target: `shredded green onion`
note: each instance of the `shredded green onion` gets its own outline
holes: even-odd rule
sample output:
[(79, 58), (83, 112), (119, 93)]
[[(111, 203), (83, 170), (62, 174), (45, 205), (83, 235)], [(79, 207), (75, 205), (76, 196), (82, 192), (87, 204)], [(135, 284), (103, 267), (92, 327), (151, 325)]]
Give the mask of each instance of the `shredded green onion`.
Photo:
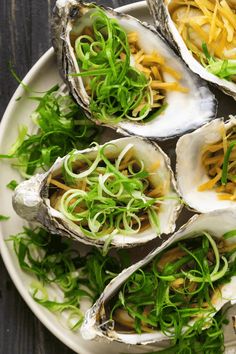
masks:
[[(110, 255), (104, 256), (95, 248), (82, 257), (78, 251), (70, 240), (64, 240), (59, 236), (53, 235), (42, 229), (29, 229), (26, 226), (22, 232), (9, 238), (14, 243), (14, 247), (21, 269), (37, 277), (37, 281), (33, 281), (30, 288), (30, 292), (34, 300), (49, 310), (59, 314), (63, 312), (67, 312), (68, 324), (71, 329), (76, 330), (81, 324), (83, 320), (83, 314), (80, 308), (81, 301), (86, 298), (92, 303), (98, 298), (105, 287), (123, 268), (130, 265), (130, 260), (127, 252), (119, 251), (116, 258)], [(50, 295), (46, 287), (51, 284), (62, 292), (64, 299), (58, 300), (57, 292), (55, 296)]]
[(160, 232), (160, 226), (158, 214), (159, 208), (159, 198), (161, 202), (165, 197), (161, 194), (156, 197), (149, 197), (148, 194), (154, 187), (149, 179), (149, 174), (145, 169), (144, 162), (136, 157), (133, 151), (133, 144), (129, 144), (119, 152), (112, 153), (117, 157), (112, 159), (107, 157), (107, 149), (110, 145), (114, 151), (118, 151), (116, 145), (108, 143), (103, 146), (97, 146), (96, 156), (93, 160), (88, 158), (83, 154), (72, 153), (64, 160), (63, 176), (57, 176), (62, 184), (66, 183), (66, 190), (61, 189), (51, 180), (50, 188), (51, 200), (51, 206), (56, 208), (68, 219), (76, 223), (83, 233), (89, 237), (96, 238), (107, 236), (111, 236), (110, 243), (115, 234), (129, 235), (133, 235), (142, 231), (142, 227), (151, 226), (158, 236)]
[(236, 236), (236, 230), (232, 230), (230, 231), (225, 233), (223, 236), (224, 239), (228, 239)]
[(1, 215), (0, 216), (0, 221), (6, 221), (10, 219), (10, 217), (9, 216)]
[[(205, 353), (210, 354), (222, 354), (225, 352), (224, 341), (224, 336), (223, 325), (228, 324), (228, 320), (226, 318), (226, 313), (227, 309), (224, 311), (219, 311), (211, 320), (210, 328), (209, 326), (206, 331), (204, 327), (205, 323), (205, 320), (200, 321), (196, 324), (188, 328), (188, 329), (185, 333), (181, 335), (175, 344), (167, 348), (156, 351), (146, 352), (143, 354), (201, 354)], [(129, 354), (127, 353), (119, 353), (122, 354)]]
[[(118, 292), (107, 304), (106, 310), (111, 320), (114, 320), (115, 328), (117, 330), (141, 333), (159, 330), (171, 338), (174, 348), (182, 347), (184, 342), (189, 343), (189, 339), (202, 333), (204, 329), (210, 327), (214, 328), (220, 324), (212, 317), (216, 311), (211, 300), (215, 290), (219, 291), (222, 284), (229, 282), (232, 276), (236, 274), (236, 261), (231, 256), (236, 250), (225, 251), (222, 242), (216, 241), (208, 232), (204, 232), (191, 238), (178, 241), (160, 253), (145, 267), (136, 271), (127, 279)], [(130, 321), (123, 320), (122, 313), (126, 313)], [(219, 325), (219, 335), (223, 335)]]
[(222, 172), (221, 182), (224, 186), (227, 182), (228, 168), (228, 167), (230, 155), (232, 152), (232, 151), (236, 144), (236, 141), (232, 141), (229, 145), (229, 146), (225, 154), (223, 163)]
[(7, 184), (7, 188), (8, 188), (12, 190), (16, 190), (14, 189), (18, 186), (18, 182), (16, 180), (12, 180)]
[[(148, 118), (149, 113), (153, 112), (152, 105), (153, 98), (151, 90), (149, 87), (149, 81), (143, 73), (130, 64), (131, 60), (131, 55), (127, 35), (124, 30), (114, 18), (109, 18), (103, 10), (96, 8), (91, 13), (90, 18), (92, 22), (92, 35), (79, 35), (75, 42), (75, 52), (82, 71), (73, 75), (89, 78), (89, 83), (91, 94), (90, 108), (93, 115), (99, 120), (115, 123), (124, 118), (134, 121), (142, 121)], [(132, 113), (141, 103), (142, 107), (136, 115)], [(119, 58), (122, 52), (124, 59)]]
[[(202, 63), (206, 68), (209, 72), (223, 79), (228, 79), (226, 80), (232, 81), (232, 77), (236, 75), (236, 60), (224, 59), (224, 60), (216, 58), (210, 55), (206, 43), (202, 43), (202, 47), (205, 58), (202, 60)], [(208, 61), (206, 65), (204, 60)]]
[(35, 111), (31, 114), (31, 118), (38, 128), (38, 133), (30, 135), (26, 126), (19, 127), (19, 133), (18, 138), (11, 148), (7, 155), (0, 155), (0, 158), (8, 158), (13, 160), (13, 166), (18, 168), (23, 177), (28, 178), (40, 169), (48, 169), (58, 157), (64, 156), (73, 149), (83, 149), (89, 146), (90, 143), (98, 137), (99, 129), (90, 121), (86, 118), (78, 106), (69, 95), (65, 95), (58, 91), (58, 85), (47, 91), (43, 97), (30, 97), (40, 103)]

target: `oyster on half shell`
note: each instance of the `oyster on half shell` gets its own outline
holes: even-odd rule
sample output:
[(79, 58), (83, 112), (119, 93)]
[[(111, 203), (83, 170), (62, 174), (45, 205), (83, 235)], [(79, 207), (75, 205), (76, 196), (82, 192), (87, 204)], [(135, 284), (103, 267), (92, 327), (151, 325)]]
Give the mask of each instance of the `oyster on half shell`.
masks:
[[(141, 333), (138, 334), (131, 330), (130, 323), (125, 322), (129, 329), (120, 328), (120, 316), (118, 326), (115, 318), (110, 316), (110, 312), (113, 305), (109, 307), (113, 300), (119, 293), (120, 305), (124, 302), (125, 290), (120, 294), (123, 284), (136, 272), (142, 268), (143, 272), (138, 272), (137, 278), (134, 278), (132, 285), (126, 285), (126, 290), (133, 291), (133, 300), (135, 296), (136, 285), (139, 286), (138, 281), (146, 269), (151, 262), (156, 259), (155, 265), (158, 269), (158, 262), (163, 260), (158, 256), (164, 257), (168, 257), (168, 267), (171, 263), (170, 252), (168, 248), (174, 245), (174, 249), (183, 241), (191, 240), (189, 244), (190, 250), (192, 244), (197, 241), (198, 237), (203, 233), (207, 233), (214, 237), (215, 242), (220, 253), (220, 257), (224, 257), (220, 250), (222, 246), (225, 252), (236, 248), (236, 237), (230, 238), (225, 237), (226, 233), (236, 228), (236, 209), (218, 210), (209, 214), (195, 215), (173, 235), (165, 242), (142, 260), (135, 264), (124, 270), (115, 278), (109, 283), (100, 297), (90, 310), (87, 311), (84, 322), (81, 328), (81, 332), (83, 337), (88, 340), (113, 341), (117, 341), (129, 344), (144, 344), (165, 341), (171, 337), (149, 325), (146, 328), (143, 321)], [(216, 284), (211, 295), (211, 305), (213, 305), (213, 311), (209, 313), (205, 312), (208, 320), (228, 302), (235, 302), (236, 296), (236, 276), (232, 276), (230, 281), (222, 284), (219, 289)], [(187, 328), (199, 318), (199, 313), (188, 322)], [(129, 302), (130, 314), (136, 305)], [(150, 322), (154, 315), (156, 308), (149, 317), (146, 317)], [(167, 296), (166, 292), (158, 301), (162, 301)], [(184, 258), (182, 254), (174, 258), (180, 260)], [(234, 256), (230, 257), (228, 262), (234, 262)], [(169, 303), (170, 305), (171, 290), (169, 290)], [(165, 329), (171, 335), (170, 327)], [(145, 317), (145, 313), (148, 309), (144, 309), (143, 318)], [(189, 268), (184, 268), (185, 272), (189, 272)], [(130, 321), (130, 317), (128, 316), (124, 319)], [(152, 284), (154, 289), (155, 283), (153, 279)], [(176, 254), (172, 253), (172, 260)], [(145, 289), (143, 289), (143, 295), (145, 295)], [(164, 322), (169, 321), (166, 317)], [(190, 268), (192, 273), (194, 268)], [(165, 282), (173, 281), (170, 279)], [(145, 296), (142, 301), (145, 302)], [(206, 258), (210, 256), (208, 253)], [(205, 326), (209, 326), (209, 322)], [(221, 266), (224, 266), (222, 261)], [(150, 273), (152, 271), (148, 268)], [(158, 287), (156, 282), (156, 289)], [(183, 285), (187, 287), (187, 284)]]
[(235, 2), (223, 1), (209, 1), (205, 4), (195, 1), (191, 2), (174, 0), (147, 0), (148, 5), (154, 20), (155, 26), (163, 35), (167, 39), (169, 43), (179, 54), (192, 71), (207, 81), (217, 86), (220, 90), (236, 99), (236, 70), (235, 29), (236, 8)]
[(175, 221), (181, 208), (181, 203), (176, 191), (175, 182), (168, 158), (158, 145), (142, 138), (131, 137), (118, 139), (105, 144), (80, 151), (75, 151), (63, 158), (59, 158), (48, 172), (34, 176), (29, 180), (21, 183), (16, 189), (13, 198), (13, 205), (16, 212), (25, 219), (38, 222), (51, 232), (70, 237), (87, 244), (102, 246), (107, 242), (114, 247), (133, 247), (151, 240), (163, 233), (168, 234), (175, 230)]
[(225, 173), (226, 179), (225, 183), (221, 183), (224, 161), (228, 150), (231, 144), (235, 142), (236, 121), (235, 117), (231, 117), (225, 124), (223, 118), (216, 119), (193, 132), (182, 136), (177, 143), (176, 151), (177, 159), (177, 164), (176, 168), (178, 189), (181, 195), (190, 208), (196, 211), (204, 213), (218, 209), (232, 207), (236, 207), (236, 184), (234, 178), (235, 173), (234, 169), (235, 163), (235, 149), (233, 149), (229, 156), (229, 162)]
[[(215, 117), (216, 109), (216, 101), (204, 82), (196, 75), (191, 72), (157, 32), (149, 25), (127, 15), (77, 0), (57, 0), (52, 21), (53, 45), (55, 49), (60, 72), (75, 99), (84, 109), (88, 117), (96, 122), (110, 127), (125, 135), (135, 135), (157, 139), (164, 139), (180, 135), (187, 131), (195, 129)], [(128, 36), (135, 38), (136, 43), (133, 47), (133, 52), (138, 48), (138, 53), (130, 55), (130, 60), (126, 63), (130, 69), (125, 76), (125, 82), (135, 75), (141, 75), (143, 79), (145, 75), (148, 83), (144, 91), (139, 91), (133, 102), (141, 102), (136, 108), (134, 104), (126, 114), (125, 112), (128, 101), (124, 80), (115, 82), (116, 73), (109, 76), (109, 85), (104, 85), (108, 79), (108, 74), (100, 75), (100, 78), (92, 88), (92, 79), (88, 77), (74, 76), (85, 74), (87, 62), (92, 60), (92, 56), (100, 54), (98, 41), (96, 48), (93, 41), (95, 36), (93, 26), (97, 18), (96, 11), (103, 11), (106, 17), (118, 23)], [(81, 47), (77, 50), (78, 37), (80, 45), (83, 36), (92, 44), (87, 46), (88, 52), (81, 54)], [(114, 66), (121, 65), (128, 55), (122, 52)], [(107, 113), (107, 107), (112, 105), (112, 110), (117, 110), (118, 98), (120, 107), (116, 113)], [(106, 97), (107, 101), (102, 100), (100, 106), (95, 106), (96, 98)], [(107, 57), (101, 69), (110, 70), (110, 66), (107, 63)], [(137, 119), (140, 114), (145, 116), (150, 106), (150, 114), (142, 120)], [(137, 62), (137, 56), (146, 60), (146, 64), (139, 65), (141, 62)], [(97, 64), (93, 64), (92, 69), (99, 68)], [(160, 71), (160, 65), (164, 65), (164, 70)], [(77, 56), (87, 57), (85, 61)], [(138, 99), (141, 92), (142, 101)], [(163, 89), (167, 84), (170, 88)], [(144, 100), (143, 93), (147, 94)], [(96, 53), (91, 53), (92, 48)], [(119, 119), (116, 117), (119, 112)], [(122, 43), (127, 40), (122, 39)], [(107, 93), (108, 86), (110, 91)], [(93, 80), (97, 79), (92, 76)]]

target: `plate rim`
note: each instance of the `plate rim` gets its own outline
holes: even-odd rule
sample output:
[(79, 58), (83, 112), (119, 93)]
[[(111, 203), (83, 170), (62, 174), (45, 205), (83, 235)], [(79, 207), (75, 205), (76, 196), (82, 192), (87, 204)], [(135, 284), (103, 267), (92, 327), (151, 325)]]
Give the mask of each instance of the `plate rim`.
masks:
[[(65, 345), (78, 354), (91, 354), (85, 349), (79, 348), (79, 352), (75, 343), (66, 335), (62, 338), (60, 329), (47, 317), (44, 314), (41, 306), (34, 301), (29, 292), (24, 286), (17, 274), (17, 270), (12, 261), (11, 255), (6, 245), (2, 230), (0, 227), (0, 254), (6, 269), (19, 294), (26, 304), (37, 318), (51, 333)], [(0, 124), (0, 141), (2, 141), (6, 128), (6, 126), (14, 108), (17, 98), (21, 97), (25, 92), (24, 88), (19, 84), (11, 97), (2, 117)], [(55, 56), (55, 51), (51, 46), (36, 62), (27, 73), (23, 79), (24, 84), (29, 85), (30, 83), (38, 73), (41, 67), (42, 67)], [(146, 1), (144, 0), (114, 8), (117, 12), (130, 12), (133, 10), (138, 10), (147, 7)]]

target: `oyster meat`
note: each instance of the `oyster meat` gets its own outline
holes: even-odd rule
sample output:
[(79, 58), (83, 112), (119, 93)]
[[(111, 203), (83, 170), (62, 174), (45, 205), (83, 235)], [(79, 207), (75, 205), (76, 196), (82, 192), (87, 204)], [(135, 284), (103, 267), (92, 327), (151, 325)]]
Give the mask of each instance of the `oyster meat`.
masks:
[(96, 122), (110, 127), (126, 135), (135, 135), (159, 139), (164, 139), (182, 134), (187, 131), (195, 129), (215, 117), (216, 109), (216, 101), (203, 81), (196, 75), (191, 72), (157, 32), (150, 25), (141, 22), (130, 16), (77, 0), (57, 0), (55, 8), (52, 23), (53, 42), (60, 71), (76, 101), (83, 107), (88, 117)]
[[(145, 344), (163, 341), (174, 336), (174, 329), (168, 324), (175, 323), (179, 327), (175, 335), (180, 336), (179, 331), (182, 327), (182, 333), (192, 325), (198, 321), (203, 329), (210, 325), (210, 318), (228, 302), (234, 302), (236, 298), (236, 277), (232, 276), (230, 280), (226, 277), (225, 284), (223, 278), (227, 271), (234, 267), (236, 243), (236, 237), (229, 237), (236, 228), (236, 209), (228, 209), (205, 214), (193, 216), (184, 226), (159, 247), (142, 260), (126, 269), (110, 282), (92, 308), (87, 311), (81, 330), (84, 339), (110, 341), (114, 340), (128, 344)], [(209, 268), (209, 278), (204, 278), (205, 274), (198, 257), (205, 258), (205, 267), (207, 262)], [(201, 291), (205, 292), (200, 301), (196, 303), (196, 298)], [(188, 314), (182, 318), (180, 322), (181, 313)], [(163, 322), (159, 321), (163, 313)], [(184, 296), (183, 305), (181, 298), (182, 294)], [(207, 292), (209, 295), (208, 299), (205, 298)], [(160, 329), (164, 328), (165, 333)], [(186, 304), (186, 295), (188, 299)], [(221, 279), (221, 283), (217, 282)], [(213, 286), (208, 282), (212, 282)]]
[(190, 208), (196, 211), (204, 213), (218, 209), (232, 207), (236, 207), (236, 190), (235, 171), (236, 157), (234, 148), (236, 136), (236, 119), (232, 116), (225, 124), (223, 119), (216, 119), (193, 132), (182, 136), (177, 143), (176, 153), (177, 155), (177, 181), (179, 190), (181, 195)]
[(211, 83), (214, 84), (225, 93), (236, 99), (236, 25), (236, 6), (234, 1), (212, 1), (202, 2), (195, 0), (191, 2), (186, 0), (182, 1), (176, 0), (147, 0), (149, 7), (154, 19), (156, 27), (178, 52), (192, 71)]
[(75, 151), (63, 158), (59, 158), (48, 172), (34, 176), (29, 180), (21, 183), (16, 189), (13, 198), (13, 205), (17, 213), (22, 217), (30, 221), (36, 221), (40, 223), (51, 232), (71, 237), (84, 243), (100, 246), (109, 245), (116, 247), (132, 247), (138, 244), (142, 244), (164, 233), (167, 234), (173, 232), (175, 228), (175, 221), (181, 208), (181, 202), (176, 191), (175, 182), (168, 157), (156, 144), (141, 138), (131, 137), (114, 140), (101, 146), (97, 145), (82, 151)]

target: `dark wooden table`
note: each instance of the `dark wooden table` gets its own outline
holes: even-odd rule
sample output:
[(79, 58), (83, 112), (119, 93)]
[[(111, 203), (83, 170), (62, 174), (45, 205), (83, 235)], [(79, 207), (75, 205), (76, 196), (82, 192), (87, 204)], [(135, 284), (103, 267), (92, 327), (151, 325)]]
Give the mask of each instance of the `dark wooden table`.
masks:
[[(22, 79), (32, 66), (51, 45), (50, 40), (50, 16), (55, 0), (0, 0), (0, 120), (8, 103), (17, 86), (17, 82), (12, 77), (9, 70), (11, 64)], [(72, 354), (73, 352), (62, 343), (47, 330), (31, 312), (18, 293), (8, 274), (0, 256), (0, 354)], [(135, 2), (135, 0), (101, 0), (96, 3), (116, 7)]]

